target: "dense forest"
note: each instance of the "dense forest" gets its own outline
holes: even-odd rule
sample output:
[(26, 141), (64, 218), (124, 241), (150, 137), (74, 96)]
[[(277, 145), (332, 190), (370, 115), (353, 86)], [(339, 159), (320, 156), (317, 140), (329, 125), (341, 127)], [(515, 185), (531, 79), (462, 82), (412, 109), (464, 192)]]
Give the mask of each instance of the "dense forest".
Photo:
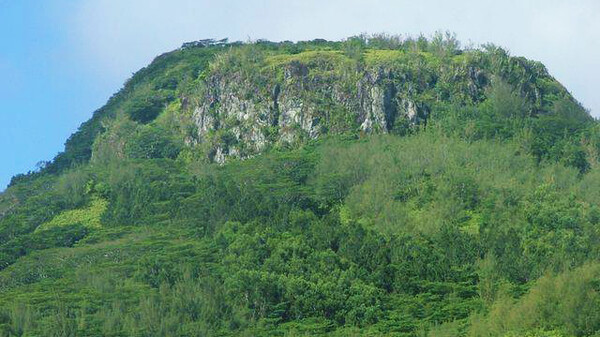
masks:
[(600, 125), (540, 63), (512, 55), (493, 44), (464, 49), (452, 34), (437, 34), (428, 39), (382, 35), (359, 36), (340, 41), (230, 43), (203, 39), (162, 55), (137, 73), (67, 140), (64, 151), (35, 171), (15, 176), (0, 197), (0, 336), (507, 336), (600, 336)]

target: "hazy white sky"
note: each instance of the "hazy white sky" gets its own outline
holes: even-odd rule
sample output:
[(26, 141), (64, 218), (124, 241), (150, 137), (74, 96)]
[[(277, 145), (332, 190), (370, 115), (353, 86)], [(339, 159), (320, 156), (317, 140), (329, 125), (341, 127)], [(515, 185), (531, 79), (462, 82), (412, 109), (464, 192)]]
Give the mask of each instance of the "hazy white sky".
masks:
[(79, 57), (84, 58), (104, 79), (119, 84), (134, 71), (148, 63), (157, 54), (179, 47), (182, 42), (212, 37), (217, 38), (228, 37), (232, 40), (265, 39), (273, 40), (340, 39), (364, 32), (370, 33), (385, 32), (395, 34), (430, 34), (438, 30), (455, 32), (464, 43), (472, 42), (476, 44), (492, 42), (508, 48), (512, 54), (542, 61), (555, 76), (596, 116), (600, 116), (600, 95), (596, 94), (600, 80), (600, 0), (519, 0), (466, 0), (444, 1), (422, 0), (371, 0), (367, 1), (349, 0), (256, 1), (244, 0), (197, 1), (187, 0), (97, 0), (79, 2), (74, 8), (74, 14), (69, 20), (73, 30), (72, 41)]

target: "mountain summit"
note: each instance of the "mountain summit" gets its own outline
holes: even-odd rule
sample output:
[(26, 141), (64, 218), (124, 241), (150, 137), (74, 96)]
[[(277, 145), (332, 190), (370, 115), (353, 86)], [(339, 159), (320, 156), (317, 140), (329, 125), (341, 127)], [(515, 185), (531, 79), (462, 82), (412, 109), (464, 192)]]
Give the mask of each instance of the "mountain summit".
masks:
[(600, 244), (600, 130), (597, 123), (541, 63), (514, 56), (494, 45), (463, 49), (452, 35), (437, 34), (431, 39), (381, 35), (352, 37), (343, 41), (229, 43), (225, 40), (199, 40), (160, 56), (136, 74), (67, 140), (64, 151), (36, 171), (16, 176), (0, 198), (0, 334), (8, 336), (265, 336), (323, 335), (416, 336), (590, 336), (600, 333)]
[[(440, 35), (429, 41), (423, 38), (405, 40), (389, 36), (355, 37), (342, 42), (319, 40), (298, 43), (261, 41), (249, 44), (204, 40), (184, 44), (180, 49), (159, 56), (151, 64), (134, 75), (119, 92), (67, 141), (65, 152), (58, 156), (51, 165), (51, 171), (59, 171), (101, 156), (103, 144), (110, 147), (113, 154), (132, 157), (174, 157), (175, 153), (128, 153), (123, 147), (143, 140), (129, 135), (115, 144), (107, 144), (110, 134), (114, 142), (121, 121), (127, 119), (138, 133), (172, 136), (176, 139), (160, 139), (166, 142), (174, 142), (172, 151), (201, 147), (209, 159), (222, 163), (226, 157), (247, 158), (274, 147), (293, 147), (327, 134), (365, 134), (380, 133), (407, 134), (430, 121), (439, 122), (452, 116), (465, 124), (478, 120), (494, 124), (473, 131), (481, 134), (501, 132), (506, 123), (528, 123), (533, 118), (559, 109), (570, 118), (582, 121), (591, 119), (587, 113), (556, 80), (552, 78), (542, 64), (519, 57), (512, 57), (503, 49), (489, 44), (480, 49), (460, 50), (458, 42), (450, 35)], [(489, 104), (494, 98), (505, 99), (504, 106)]]

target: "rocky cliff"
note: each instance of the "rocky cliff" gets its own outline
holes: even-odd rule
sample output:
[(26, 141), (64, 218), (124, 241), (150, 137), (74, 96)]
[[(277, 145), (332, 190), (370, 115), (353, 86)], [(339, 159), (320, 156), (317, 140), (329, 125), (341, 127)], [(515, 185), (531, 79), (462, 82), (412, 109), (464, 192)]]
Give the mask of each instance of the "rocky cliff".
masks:
[[(195, 143), (207, 142), (211, 144), (210, 158), (222, 163), (227, 156), (246, 157), (260, 152), (270, 146), (296, 144), (328, 133), (353, 132), (369, 133), (376, 132), (406, 133), (416, 126), (425, 124), (432, 108), (440, 104), (474, 105), (486, 99), (486, 88), (499, 73), (484, 62), (490, 55), (479, 51), (467, 52), (452, 56), (437, 57), (428, 53), (414, 53), (398, 50), (368, 50), (358, 59), (350, 57), (341, 51), (332, 50), (308, 51), (296, 54), (281, 54), (259, 51), (249, 47), (229, 51), (217, 56), (196, 87), (194, 97), (185, 97), (183, 106), (193, 110), (193, 120), (197, 127), (197, 133), (194, 138)], [(511, 71), (520, 71), (533, 78), (551, 80), (544, 68), (531, 61), (513, 59)], [(516, 83), (517, 90), (531, 98), (532, 108), (541, 108), (540, 89), (536, 86), (525, 87)]]

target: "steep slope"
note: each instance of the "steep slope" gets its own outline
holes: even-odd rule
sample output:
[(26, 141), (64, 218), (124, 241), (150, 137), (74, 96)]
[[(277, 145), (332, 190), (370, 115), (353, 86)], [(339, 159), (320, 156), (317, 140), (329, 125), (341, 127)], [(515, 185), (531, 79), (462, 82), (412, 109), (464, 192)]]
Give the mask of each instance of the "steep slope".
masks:
[(382, 36), (352, 38), (341, 42), (324, 41), (240, 44), (205, 39), (160, 56), (134, 76), (66, 142), (65, 150), (39, 172), (16, 176), (0, 198), (0, 332), (6, 336), (69, 335), (109, 336), (230, 335), (565, 336), (591, 336), (600, 331), (599, 297), (600, 189), (598, 175), (600, 131), (596, 122), (540, 63), (512, 56), (492, 44), (481, 49), (461, 50), (452, 36), (438, 35), (429, 41)]
[[(135, 131), (142, 129), (141, 125), (153, 124), (178, 129), (177, 141), (198, 145), (213, 160), (222, 162), (226, 156), (246, 158), (274, 146), (292, 147), (328, 133), (387, 132), (405, 135), (418, 124), (447, 118), (451, 113), (445, 110), (477, 110), (475, 119), (497, 119), (494, 124), (505, 124), (506, 120), (513, 119), (513, 123), (526, 121), (531, 117), (557, 110), (582, 123), (590, 121), (590, 117), (558, 82), (549, 75), (542, 64), (521, 58), (510, 57), (503, 49), (490, 45), (481, 50), (459, 50), (457, 42), (450, 37), (437, 36), (432, 42), (425, 40), (402, 40), (383, 36), (369, 38), (355, 38), (342, 42), (313, 41), (294, 44), (262, 42), (249, 45), (204, 41), (184, 45), (181, 49), (159, 56), (151, 64), (134, 75), (121, 90), (67, 141), (65, 151), (50, 163), (46, 171), (56, 173), (79, 163), (87, 162), (92, 156), (94, 142), (120, 113), (138, 124)], [(516, 96), (497, 112), (483, 103), (494, 95)], [(497, 132), (498, 125), (493, 125), (481, 132)], [(136, 140), (120, 139), (121, 147)], [(469, 116), (461, 116), (460, 123), (467, 124)], [(494, 94), (491, 89), (494, 82), (498, 88)]]

